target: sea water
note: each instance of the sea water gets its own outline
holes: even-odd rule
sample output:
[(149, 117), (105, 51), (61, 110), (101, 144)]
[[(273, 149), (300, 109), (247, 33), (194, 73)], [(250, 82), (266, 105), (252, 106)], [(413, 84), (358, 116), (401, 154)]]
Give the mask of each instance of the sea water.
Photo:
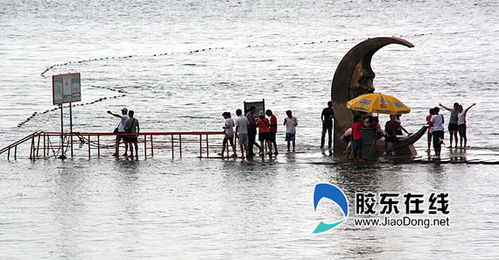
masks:
[[(285, 154), (283, 126), (277, 136), (281, 154), (271, 162), (201, 159), (189, 155), (173, 160), (167, 156), (135, 161), (112, 159), (108, 150), (100, 159), (40, 160), (0, 160), (0, 257), (7, 259), (230, 258), (448, 258), (453, 255), (463, 258), (498, 258), (498, 249), (497, 166), (484, 164), (381, 164), (330, 163), (336, 159), (321, 155), (318, 149), (321, 128), (320, 113), (330, 98), (331, 81), (338, 63), (348, 50), (364, 39), (381, 36), (397, 36), (414, 43), (414, 49), (392, 44), (377, 52), (372, 59), (376, 91), (396, 96), (413, 110), (402, 118), (403, 127), (414, 133), (424, 124), (428, 109), (441, 103), (447, 106), (459, 101), (465, 107), (477, 103), (468, 114), (469, 154), (494, 156), (499, 152), (499, 132), (496, 127), (499, 65), (497, 1), (97, 1), (26, 1), (0, 1), (0, 148), (35, 131), (59, 131), (60, 110), (42, 113), (52, 108), (51, 75), (80, 71), (82, 79), (82, 106), (73, 107), (73, 131), (112, 132), (118, 122), (106, 110), (118, 113), (123, 106), (134, 110), (142, 131), (219, 131), (224, 123), (220, 113), (242, 108), (243, 102), (265, 99), (266, 108), (274, 110), (280, 124), (289, 108), (298, 119), (297, 154)], [(326, 233), (311, 234), (319, 221), (334, 222), (341, 211), (327, 200), (314, 213), (313, 200), (314, 186), (319, 183), (333, 183), (344, 191), (350, 202), (350, 219), (355, 216), (355, 194), (361, 192), (384, 193), (448, 193), (449, 215), (449, 226), (427, 228), (416, 226), (366, 227), (357, 225), (351, 220)], [(416, 144), (419, 155), (423, 155), (426, 145), (424, 138)], [(382, 124), (388, 119), (381, 115)]]

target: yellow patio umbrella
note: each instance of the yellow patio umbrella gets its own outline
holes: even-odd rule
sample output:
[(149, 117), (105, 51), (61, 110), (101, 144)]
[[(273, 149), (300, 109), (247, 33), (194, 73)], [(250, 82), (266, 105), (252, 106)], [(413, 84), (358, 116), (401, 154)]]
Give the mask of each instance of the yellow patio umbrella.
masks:
[(392, 96), (380, 93), (371, 93), (359, 96), (347, 102), (346, 107), (351, 110), (375, 113), (388, 114), (394, 115), (399, 114), (405, 114), (410, 113), (411, 110), (404, 104), (396, 98)]

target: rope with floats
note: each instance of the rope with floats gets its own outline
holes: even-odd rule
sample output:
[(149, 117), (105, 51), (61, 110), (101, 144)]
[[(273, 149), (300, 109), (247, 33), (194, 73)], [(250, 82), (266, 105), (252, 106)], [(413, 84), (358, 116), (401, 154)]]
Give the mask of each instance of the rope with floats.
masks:
[[(209, 47), (207, 48), (197, 49), (188, 51), (174, 52), (168, 52), (151, 54), (116, 56), (98, 57), (100, 58), (86, 59), (66, 62), (52, 65), (48, 67), (40, 74), (42, 78), (47, 78), (46, 74), (53, 69), (57, 67), (62, 67), (73, 64), (83, 64), (93, 62), (103, 61), (110, 60), (120, 60), (133, 58), (140, 57), (156, 57), (180, 54), (193, 54), (216, 50), (231, 49), (227, 47)], [(357, 41), (365, 40), (365, 38), (345, 38), (343, 39), (336, 39), (302, 42), (275, 43), (271, 44), (250, 44), (243, 46), (246, 48), (274, 47), (283, 46), (290, 46), (307, 45), (322, 44), (342, 42)], [(412, 34), (393, 36), (394, 37), (418, 37), (432, 35), (435, 33), (421, 33), (419, 34)], [(458, 34), (463, 32), (451, 32), (449, 33), (438, 33), (441, 34)]]

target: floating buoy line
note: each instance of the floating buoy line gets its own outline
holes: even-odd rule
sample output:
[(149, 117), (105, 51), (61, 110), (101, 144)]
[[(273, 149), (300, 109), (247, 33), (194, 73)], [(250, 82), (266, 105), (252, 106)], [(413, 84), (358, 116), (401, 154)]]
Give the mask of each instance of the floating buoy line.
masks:
[[(205, 48), (187, 51), (177, 52), (169, 52), (159, 53), (144, 55), (145, 54), (139, 55), (111, 56), (95, 58), (93, 59), (86, 59), (75, 61), (70, 61), (62, 63), (52, 65), (46, 68), (41, 74), (42, 78), (47, 78), (46, 74), (51, 70), (57, 67), (61, 67), (73, 64), (83, 64), (93, 62), (103, 61), (110, 60), (120, 60), (133, 58), (138, 57), (156, 57), (180, 54), (193, 54), (216, 50), (231, 49), (227, 47), (209, 47)], [(285, 46), (311, 45), (318, 44), (322, 44), (342, 42), (355, 41), (355, 42), (365, 40), (365, 38), (343, 38), (345, 39), (322, 40), (318, 41), (300, 42), (284, 43), (262, 44), (250, 44), (243, 46), (246, 48), (272, 47)], [(412, 34), (393, 36), (392, 37), (417, 37), (431, 35), (435, 33), (422, 33), (418, 34)], [(447, 33), (437, 33), (441, 35), (448, 34), (458, 34), (463, 32), (451, 32)]]
[[(75, 61), (70, 61), (49, 66), (40, 74), (42, 78), (47, 78), (46, 74), (55, 68), (62, 67), (74, 64), (84, 64), (94, 62), (110, 60), (121, 60), (139, 57), (157, 57), (180, 54), (193, 54), (216, 50), (230, 49), (226, 47), (208, 47), (210, 48), (205, 48), (187, 51), (177, 52), (168, 52), (145, 55), (136, 55), (114, 56), (101, 57), (92, 59), (86, 59)], [(291, 46), (325, 44), (354, 41), (357, 42), (366, 39), (364, 38), (345, 38), (343, 39), (326, 40), (303, 42), (282, 43), (266, 44), (249, 44), (243, 47), (246, 48), (257, 48), (268, 47)], [(89, 105), (109, 99), (112, 99), (126, 96), (128, 93), (124, 90), (101, 86), (90, 86), (94, 88), (100, 88), (118, 92), (123, 94), (101, 98), (87, 103), (72, 104), (72, 107)], [(53, 108), (39, 113), (35, 112), (25, 120), (18, 124), (18, 127), (21, 127), (36, 116), (45, 114), (60, 109), (58, 108)], [(412, 34), (393, 36), (391, 37), (417, 37), (430, 35), (434, 35), (436, 33), (422, 33), (418, 34)], [(458, 34), (464, 32), (451, 32), (447, 33), (438, 33), (439, 35), (450, 34)], [(69, 108), (69, 105), (65, 106)]]
[[(127, 91), (110, 87), (100, 86), (91, 85), (90, 87), (95, 88), (104, 89), (112, 91), (118, 93), (117, 95), (104, 97), (88, 102), (85, 103), (71, 104), (72, 107), (76, 107), (81, 106), (90, 105), (110, 99), (114, 99), (126, 96), (128, 93)], [(38, 116), (49, 113), (50, 112), (56, 111), (60, 109), (59, 107), (55, 107), (55, 108), (44, 110), (46, 111), (40, 112), (35, 112), (29, 117), (23, 121), (18, 124), (17, 127), (21, 127), (35, 117)], [(65, 108), (69, 108), (70, 106), (71, 105), (66, 105), (62, 107)]]

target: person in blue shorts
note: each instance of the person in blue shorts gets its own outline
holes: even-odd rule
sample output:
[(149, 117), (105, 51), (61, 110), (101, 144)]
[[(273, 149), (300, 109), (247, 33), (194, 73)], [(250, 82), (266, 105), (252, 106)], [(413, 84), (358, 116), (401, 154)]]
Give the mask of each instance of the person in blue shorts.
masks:
[(287, 110), (289, 111), (286, 111), (287, 116), (284, 120), (284, 124), (282, 125), (286, 126), (286, 135), (285, 139), (287, 142), (287, 149), (289, 153), (290, 151), (290, 144), (292, 141), (292, 147), (293, 147), (292, 151), (295, 152), (295, 143), (296, 127), (298, 124), (297, 118), (292, 115), (292, 110)]

